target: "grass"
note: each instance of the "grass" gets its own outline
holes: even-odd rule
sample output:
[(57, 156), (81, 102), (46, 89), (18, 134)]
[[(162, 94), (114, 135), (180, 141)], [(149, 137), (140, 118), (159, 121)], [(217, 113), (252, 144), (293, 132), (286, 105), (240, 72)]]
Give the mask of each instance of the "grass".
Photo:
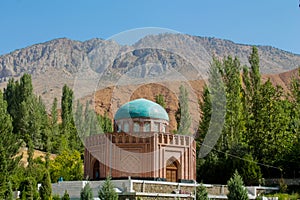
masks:
[(278, 197), (278, 200), (296, 200), (300, 198), (300, 195), (298, 193), (292, 194), (276, 193), (277, 194), (267, 195), (264, 196), (268, 197)]

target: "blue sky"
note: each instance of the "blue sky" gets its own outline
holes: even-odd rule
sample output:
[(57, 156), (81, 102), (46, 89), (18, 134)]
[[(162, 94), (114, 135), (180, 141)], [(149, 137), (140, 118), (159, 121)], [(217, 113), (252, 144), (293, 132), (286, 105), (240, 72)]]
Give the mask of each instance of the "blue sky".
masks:
[(40, 43), (57, 38), (66, 37), (71, 39), (83, 41), (93, 38), (101, 38), (106, 39), (121, 32), (136, 28), (151, 27), (158, 27), (176, 30), (176, 31), (193, 35), (214, 37), (231, 40), (238, 43), (258, 45), (268, 45), (292, 52), (300, 54), (300, 11), (298, 0), (194, 0), (113, 0), (111, 1), (91, 0), (0, 0), (0, 55), (10, 52), (16, 49), (23, 48), (33, 44)]

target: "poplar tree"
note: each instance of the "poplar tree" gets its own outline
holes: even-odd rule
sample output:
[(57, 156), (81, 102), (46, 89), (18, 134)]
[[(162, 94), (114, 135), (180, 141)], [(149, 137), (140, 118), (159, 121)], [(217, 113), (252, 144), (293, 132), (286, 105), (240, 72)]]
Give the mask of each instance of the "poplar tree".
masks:
[(212, 106), (211, 103), (211, 97), (208, 86), (206, 85), (205, 84), (203, 91), (201, 100), (199, 103), (200, 110), (201, 120), (199, 124), (198, 134), (197, 141), (199, 141), (201, 143), (203, 142), (209, 127), (211, 119)]
[(62, 119), (61, 142), (62, 140), (60, 152), (61, 150), (68, 149), (81, 150), (82, 146), (82, 144), (77, 132), (75, 125), (73, 114), (73, 98), (74, 100), (73, 91), (66, 85), (64, 85), (62, 93), (61, 107), (62, 111), (61, 115)]
[(191, 133), (189, 129), (190, 129), (191, 123), (191, 117), (189, 111), (189, 105), (188, 92), (186, 88), (182, 85), (181, 85), (179, 89), (180, 90), (179, 95), (179, 105), (180, 117), (179, 126), (177, 132), (179, 134), (186, 135), (190, 135)]
[(165, 109), (166, 109), (166, 103), (163, 95), (161, 94), (157, 95), (156, 94), (155, 99), (156, 103), (160, 105)]
[(57, 103), (57, 98), (54, 98), (51, 109), (50, 129), (51, 134), (50, 139), (51, 152), (56, 153), (60, 152), (59, 151), (60, 145), (60, 135), (58, 121)]
[(242, 85), (241, 84), (240, 71), (241, 69), (239, 60), (237, 58), (233, 59), (229, 56), (223, 62), (223, 68), (222, 70), (226, 93), (226, 115), (225, 122), (223, 130), (223, 134), (226, 138), (225, 145), (227, 150), (236, 145), (240, 145), (242, 142), (242, 137), (245, 130), (245, 123), (243, 117), (243, 110), (241, 90)]

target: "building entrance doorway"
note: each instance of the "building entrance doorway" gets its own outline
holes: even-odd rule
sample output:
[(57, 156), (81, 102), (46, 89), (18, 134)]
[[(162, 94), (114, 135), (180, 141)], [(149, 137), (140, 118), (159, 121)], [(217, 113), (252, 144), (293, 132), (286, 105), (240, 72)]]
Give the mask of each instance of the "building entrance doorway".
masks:
[(177, 161), (169, 161), (171, 162), (167, 162), (166, 173), (166, 177), (167, 181), (172, 182), (177, 182), (178, 180), (178, 166), (176, 162)]
[(100, 165), (98, 160), (96, 160), (93, 167), (93, 178), (94, 180), (98, 180), (100, 177)]

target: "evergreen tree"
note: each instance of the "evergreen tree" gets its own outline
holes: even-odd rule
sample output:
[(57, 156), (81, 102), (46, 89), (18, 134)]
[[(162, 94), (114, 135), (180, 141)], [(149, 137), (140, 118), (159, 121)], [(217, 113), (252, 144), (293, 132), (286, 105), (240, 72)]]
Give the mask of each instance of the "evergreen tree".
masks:
[(21, 191), (21, 193), (20, 195), (22, 200), (37, 200), (38, 198), (38, 194), (36, 181), (31, 177), (26, 177), (21, 183), (19, 190)]
[(111, 178), (109, 177), (108, 176), (100, 189), (98, 193), (98, 198), (99, 196), (100, 200), (116, 200), (118, 199), (118, 195), (114, 189), (114, 185), (111, 182)]
[(205, 186), (204, 187), (202, 183), (201, 182), (200, 187), (199, 185), (196, 189), (196, 199), (199, 200), (209, 200), (208, 195), (208, 193)]
[(74, 100), (73, 91), (66, 85), (64, 85), (62, 94), (61, 107), (62, 111), (61, 115), (62, 119), (61, 142), (61, 147), (60, 151), (62, 151), (65, 149), (72, 149), (81, 151), (83, 146), (79, 136), (77, 133), (73, 115), (73, 98)]
[(63, 196), (61, 199), (62, 200), (70, 200), (70, 197), (66, 189)]
[(80, 196), (80, 200), (92, 200), (94, 199), (93, 196), (92, 190), (89, 183), (87, 183), (81, 191)]
[(111, 120), (108, 116), (106, 112), (104, 115), (105, 116), (98, 115), (97, 118), (101, 129), (103, 133), (108, 133), (113, 131), (112, 121)]
[(156, 94), (155, 99), (156, 103), (160, 105), (165, 109), (166, 109), (166, 103), (163, 95), (161, 94), (157, 95)]
[(188, 92), (186, 88), (182, 85), (181, 85), (179, 89), (180, 90), (179, 99), (180, 115), (180, 119), (179, 126), (177, 132), (179, 134), (187, 135), (191, 134), (190, 129), (189, 131), (191, 124), (191, 117), (189, 111), (189, 105)]
[(14, 133), (19, 135), (17, 136), (22, 139), (26, 142), (27, 146), (31, 139), (34, 147), (42, 150), (46, 150), (49, 125), (48, 122), (48, 117), (45, 106), (42, 101), (40, 97), (36, 97), (33, 93), (33, 88), (31, 80), (31, 76), (28, 74), (24, 74), (19, 81), (10, 80), (4, 93), (4, 96), (8, 103), (7, 111), (11, 114), (13, 121)]
[[(246, 117), (246, 139), (251, 145), (252, 141), (250, 141), (258, 136), (259, 136), (259, 124), (255, 121), (260, 118), (258, 117), (259, 113), (258, 113), (261, 108), (261, 102), (260, 102), (262, 97), (260, 91), (261, 93), (260, 87), (261, 89), (261, 79), (259, 62), (259, 58), (258, 51), (256, 47), (252, 47), (252, 52), (249, 58), (249, 62), (251, 66), (251, 69), (249, 73), (244, 67), (244, 70), (243, 81), (245, 85), (243, 101), (245, 110), (249, 112), (245, 113)], [(254, 155), (256, 155), (255, 152)]]
[(56, 194), (57, 195), (54, 195), (52, 196), (52, 200), (61, 200), (60, 196)]
[(72, 132), (73, 120), (72, 103), (73, 105), (73, 91), (66, 85), (64, 85), (62, 94), (61, 105), (61, 114), (62, 122), (61, 141), (61, 147), (60, 151), (62, 151), (69, 148), (69, 145)]
[(52, 189), (50, 176), (48, 171), (47, 170), (44, 174), (40, 189), (39, 190), (41, 200), (47, 200), (51, 199), (52, 193)]
[(60, 136), (58, 122), (57, 102), (57, 97), (56, 99), (55, 97), (51, 108), (51, 112), (50, 129), (50, 143), (51, 149), (50, 151), (54, 153), (58, 153), (59, 152), (60, 144)]
[(1, 138), (0, 143), (0, 198), (4, 198), (9, 199), (11, 195), (11, 182), (10, 177), (17, 171), (15, 171), (21, 158), (22, 157), (15, 157), (19, 149), (19, 143), (15, 134), (13, 134), (12, 120), (7, 110), (7, 102), (3, 99), (3, 95), (0, 90), (0, 134)]
[(243, 181), (241, 177), (238, 173), (237, 171), (236, 171), (233, 176), (227, 183), (229, 192), (227, 195), (228, 200), (248, 200), (248, 193), (245, 187), (244, 186)]
[(9, 79), (7, 86), (4, 89), (4, 100), (6, 100), (7, 104), (7, 110), (10, 115), (11, 115), (13, 124), (13, 128), (14, 128), (13, 132), (16, 133), (17, 133), (19, 129), (18, 127), (18, 123), (20, 120), (20, 113), (19, 115), (20, 108), (20, 104), (21, 100), (19, 94), (19, 83), (18, 81), (14, 81), (14, 79)]
[(79, 100), (77, 100), (77, 104), (74, 118), (76, 127), (78, 134), (81, 139), (84, 139), (85, 130), (84, 129), (84, 124), (85, 124), (84, 120), (83, 107)]
[(211, 103), (211, 98), (209, 90), (207, 86), (204, 86), (204, 90), (202, 96), (202, 100), (199, 104), (201, 115), (201, 120), (199, 124), (198, 134), (197, 141), (198, 141), (201, 143), (202, 143), (205, 137), (208, 130), (211, 118), (211, 110), (212, 112)]
[(224, 150), (229, 149), (233, 146), (238, 144), (242, 142), (242, 137), (245, 130), (245, 122), (243, 118), (244, 113), (243, 109), (242, 100), (241, 90), (242, 88), (240, 74), (240, 63), (237, 58), (233, 59), (230, 56), (222, 62), (221, 74), (223, 74), (223, 80), (225, 85), (226, 95), (226, 115), (225, 122), (222, 135), (223, 135), (223, 146)]
[(203, 141), (198, 155), (202, 158), (204, 157), (214, 148), (220, 151), (222, 150), (222, 141), (224, 140), (222, 136), (222, 132), (225, 119), (226, 107), (226, 95), (225, 88), (220, 71), (222, 67), (222, 63), (218, 60), (214, 58), (209, 70), (208, 88), (205, 92), (203, 101), (205, 102), (205, 110), (201, 109), (204, 114), (200, 126), (200, 131), (204, 131), (205, 137)]

